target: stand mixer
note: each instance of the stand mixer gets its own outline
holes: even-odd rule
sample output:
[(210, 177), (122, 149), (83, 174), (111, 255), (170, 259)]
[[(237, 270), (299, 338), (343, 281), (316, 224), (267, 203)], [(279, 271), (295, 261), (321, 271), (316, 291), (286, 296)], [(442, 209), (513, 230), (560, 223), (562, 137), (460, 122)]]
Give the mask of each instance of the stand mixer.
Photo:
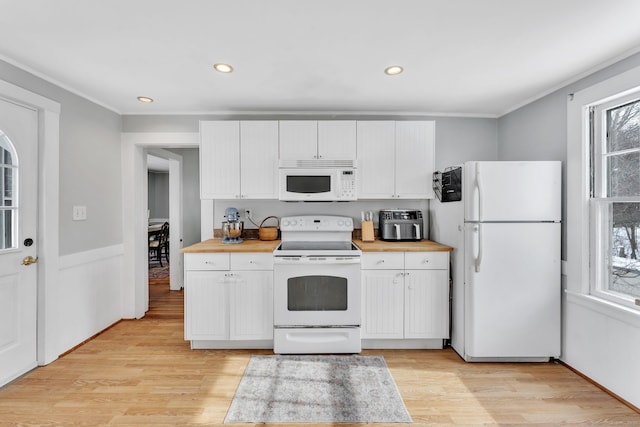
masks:
[(236, 244), (244, 242), (242, 237), (244, 223), (240, 220), (239, 211), (235, 208), (231, 207), (226, 209), (225, 214), (227, 221), (222, 221), (222, 235), (223, 233), (222, 243), (229, 244)]

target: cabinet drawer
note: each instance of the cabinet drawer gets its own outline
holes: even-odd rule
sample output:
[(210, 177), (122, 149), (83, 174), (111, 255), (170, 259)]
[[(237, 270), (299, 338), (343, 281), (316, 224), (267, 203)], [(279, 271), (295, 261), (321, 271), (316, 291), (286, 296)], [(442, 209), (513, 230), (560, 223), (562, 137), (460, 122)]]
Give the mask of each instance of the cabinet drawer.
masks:
[(184, 261), (185, 270), (228, 270), (230, 263), (228, 253), (188, 253), (190, 254), (185, 254)]
[(404, 269), (404, 254), (401, 252), (372, 252), (368, 253), (363, 253), (361, 260), (361, 269)]
[(231, 270), (273, 270), (273, 253), (231, 253)]
[(441, 270), (449, 268), (449, 252), (407, 252), (405, 255), (405, 269), (437, 269)]

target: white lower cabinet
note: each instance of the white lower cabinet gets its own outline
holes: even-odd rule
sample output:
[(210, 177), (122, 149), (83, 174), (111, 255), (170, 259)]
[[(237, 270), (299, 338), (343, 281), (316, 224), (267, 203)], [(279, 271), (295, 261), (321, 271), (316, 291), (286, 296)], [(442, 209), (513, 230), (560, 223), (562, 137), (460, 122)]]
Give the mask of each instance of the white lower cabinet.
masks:
[(186, 253), (185, 258), (185, 339), (191, 341), (193, 348), (268, 348), (272, 347), (273, 331), (273, 266), (271, 253), (229, 253), (193, 254)]
[(381, 252), (377, 253), (363, 253), (362, 258), (362, 335), (364, 348), (438, 348), (442, 346), (442, 340), (449, 338), (449, 252)]

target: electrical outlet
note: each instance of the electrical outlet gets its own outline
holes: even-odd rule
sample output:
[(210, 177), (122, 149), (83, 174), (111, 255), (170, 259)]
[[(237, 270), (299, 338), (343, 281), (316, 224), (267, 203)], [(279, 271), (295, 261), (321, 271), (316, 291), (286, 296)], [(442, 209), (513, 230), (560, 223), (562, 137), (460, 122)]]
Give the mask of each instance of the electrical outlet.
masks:
[(245, 218), (249, 219), (250, 218), (251, 218), (252, 213), (252, 209), (248, 208), (246, 208), (245, 211)]

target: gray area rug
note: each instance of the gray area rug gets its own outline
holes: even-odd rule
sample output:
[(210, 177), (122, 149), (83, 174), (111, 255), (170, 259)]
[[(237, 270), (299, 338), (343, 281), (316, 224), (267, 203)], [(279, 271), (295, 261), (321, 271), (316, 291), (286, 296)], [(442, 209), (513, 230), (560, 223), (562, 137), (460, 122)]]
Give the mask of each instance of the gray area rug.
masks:
[(252, 356), (225, 418), (224, 423), (368, 423), (372, 422), (407, 423), (412, 422), (382, 356), (288, 355)]

